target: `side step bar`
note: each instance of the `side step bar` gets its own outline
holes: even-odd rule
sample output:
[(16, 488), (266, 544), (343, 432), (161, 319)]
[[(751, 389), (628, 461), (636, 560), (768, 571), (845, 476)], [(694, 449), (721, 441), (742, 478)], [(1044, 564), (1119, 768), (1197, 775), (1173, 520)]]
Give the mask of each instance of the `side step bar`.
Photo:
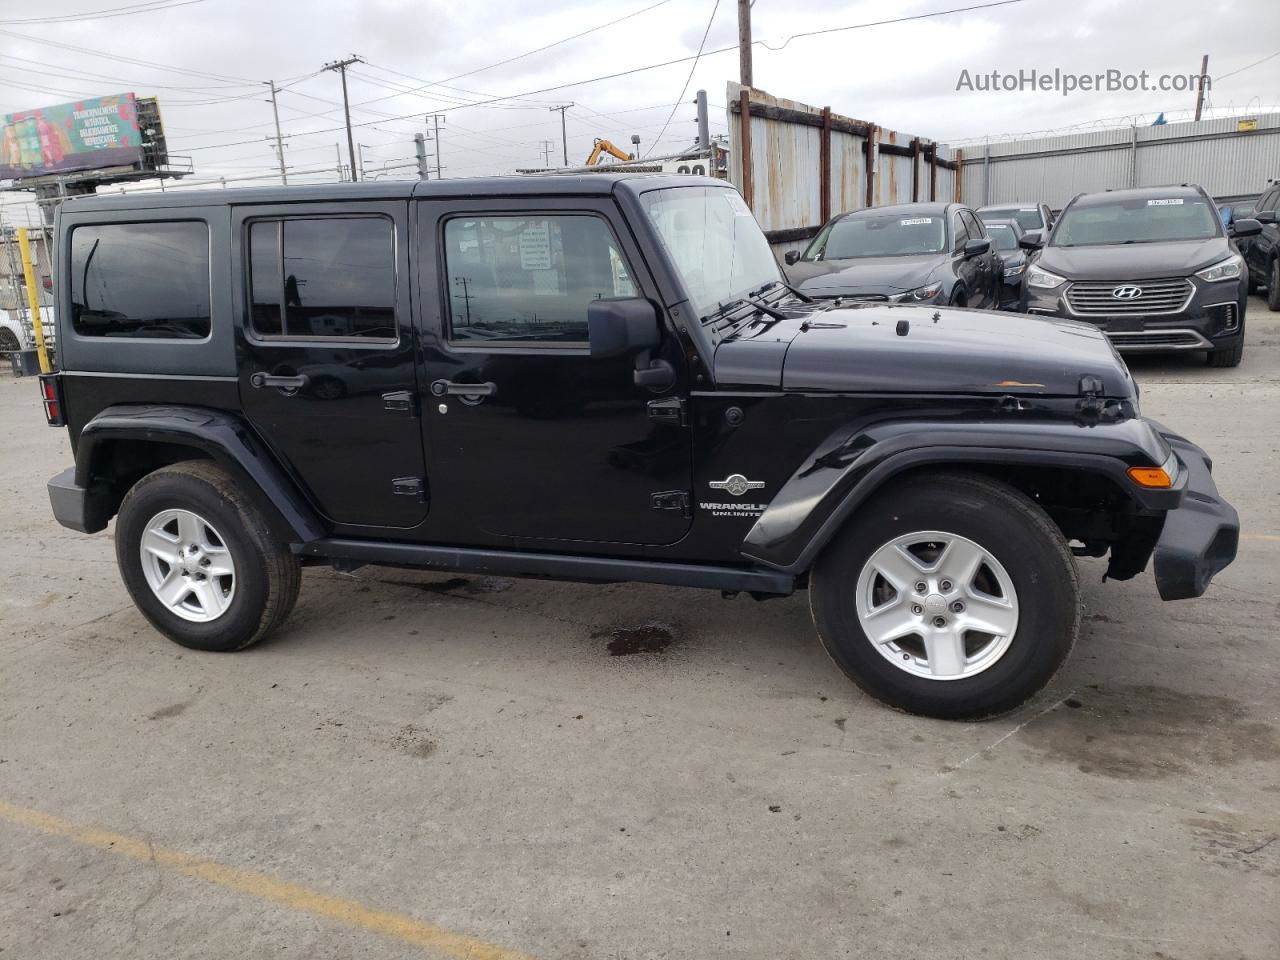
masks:
[(320, 557), (349, 563), (335, 565), (349, 567), (366, 563), (428, 568), (451, 572), (545, 578), (600, 583), (639, 582), (780, 595), (792, 594), (795, 586), (795, 576), (774, 570), (570, 555), (547, 554), (330, 538), (292, 545), (293, 553), (305, 557)]

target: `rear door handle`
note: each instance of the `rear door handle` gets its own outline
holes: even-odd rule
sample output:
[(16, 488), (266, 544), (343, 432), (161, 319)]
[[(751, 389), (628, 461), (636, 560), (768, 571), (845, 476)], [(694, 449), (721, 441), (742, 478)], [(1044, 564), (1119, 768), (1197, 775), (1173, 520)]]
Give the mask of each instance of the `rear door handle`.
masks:
[(475, 397), (486, 397), (496, 395), (497, 387), (494, 382), (476, 383), (461, 383), (441, 379), (433, 382), (430, 387), (432, 395), (437, 397), (452, 396)]
[(250, 382), (253, 387), (260, 388), (269, 387), (290, 390), (300, 390), (309, 385), (309, 377), (305, 374), (290, 376), (271, 375), (259, 372), (251, 375)]

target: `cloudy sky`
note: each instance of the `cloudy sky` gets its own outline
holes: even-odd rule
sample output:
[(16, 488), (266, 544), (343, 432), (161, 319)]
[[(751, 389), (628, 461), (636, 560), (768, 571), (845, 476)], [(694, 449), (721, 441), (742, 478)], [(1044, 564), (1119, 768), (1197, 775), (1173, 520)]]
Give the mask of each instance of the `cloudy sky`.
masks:
[[(545, 140), (554, 164), (560, 156), (560, 104), (573, 103), (566, 116), (570, 162), (583, 163), (596, 136), (625, 145), (638, 133), (644, 153), (678, 149), (694, 139), (694, 90), (705, 88), (712, 103), (712, 133), (725, 133), (725, 86), (738, 72), (737, 41), (736, 0), (619, 0), (551, 3), (431, 0), (48, 0), (38, 4), (0, 2), (0, 113), (120, 92), (159, 96), (172, 154), (192, 157), (197, 179), (254, 177), (273, 169), (272, 122), (265, 81), (277, 82), (287, 161), (296, 179), (335, 179), (336, 144), (342, 142), (339, 76), (320, 67), (353, 54), (365, 60), (348, 72), (353, 119), (367, 174), (410, 176), (414, 132), (429, 130), (426, 114), (442, 114), (441, 153), (446, 177), (499, 173), (542, 164)], [(1203, 53), (1210, 54), (1209, 116), (1280, 108), (1280, 2), (1263, 0), (1034, 0), (855, 29), (835, 29), (979, 5), (985, 0), (866, 0), (862, 2), (757, 0), (753, 9), (756, 87), (904, 132), (950, 142), (1104, 123), (1148, 122), (1160, 110), (1171, 120), (1184, 119), (1195, 103), (1192, 92), (958, 92), (959, 76), (1035, 69), (1090, 74), (1110, 69), (1151, 75), (1196, 73)], [(10, 193), (3, 210), (10, 221), (23, 217)]]

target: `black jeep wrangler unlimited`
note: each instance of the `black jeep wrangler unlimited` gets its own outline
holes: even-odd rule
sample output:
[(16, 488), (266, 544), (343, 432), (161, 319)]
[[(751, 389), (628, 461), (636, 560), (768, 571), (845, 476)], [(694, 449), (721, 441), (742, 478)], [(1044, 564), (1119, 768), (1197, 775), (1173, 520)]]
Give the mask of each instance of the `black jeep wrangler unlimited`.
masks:
[(1073, 555), (1110, 556), (1108, 576), (1131, 579), (1151, 561), (1164, 600), (1198, 596), (1236, 553), (1237, 513), (1217, 495), (1204, 452), (1139, 414), (1136, 384), (1100, 329), (1071, 321), (930, 307), (813, 302), (788, 287), (755, 219), (731, 186), (698, 177), (584, 176), (322, 186), (72, 199), (59, 212), (57, 290), (62, 370), (41, 381), (49, 421), (69, 428), (76, 464), (48, 484), (54, 514), (63, 525), (92, 534), (116, 515), (115, 542), (123, 581), (145, 617), (175, 642), (204, 651), (238, 651), (278, 628), (294, 606), (302, 566), (378, 564), (595, 582), (645, 581), (772, 597), (807, 588), (819, 635), (836, 663), (867, 692), (900, 708), (941, 717), (972, 718), (1007, 712), (1037, 691), (1065, 659), (1078, 632), (1081, 605)]

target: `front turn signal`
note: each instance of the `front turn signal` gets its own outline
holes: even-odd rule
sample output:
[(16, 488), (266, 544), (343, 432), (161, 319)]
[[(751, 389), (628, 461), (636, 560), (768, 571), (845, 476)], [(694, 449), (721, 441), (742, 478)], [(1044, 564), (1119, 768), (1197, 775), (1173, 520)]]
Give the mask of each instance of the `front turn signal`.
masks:
[(1164, 467), (1134, 467), (1128, 468), (1128, 476), (1138, 485), (1147, 488), (1170, 488), (1174, 482)]

